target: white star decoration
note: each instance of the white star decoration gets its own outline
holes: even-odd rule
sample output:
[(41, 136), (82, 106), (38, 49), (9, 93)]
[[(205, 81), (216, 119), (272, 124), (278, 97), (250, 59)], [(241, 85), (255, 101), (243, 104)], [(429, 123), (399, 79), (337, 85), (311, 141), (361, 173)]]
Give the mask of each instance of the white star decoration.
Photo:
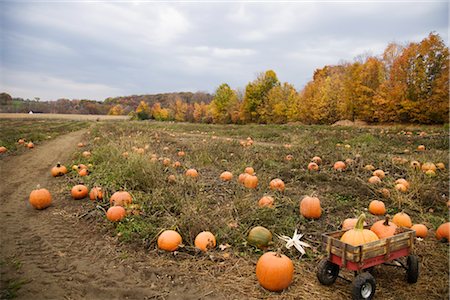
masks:
[(292, 238), (282, 235), (277, 235), (279, 239), (280, 239), (286, 242), (286, 248), (289, 249), (293, 246), (300, 252), (302, 256), (306, 253), (305, 249), (302, 247), (311, 247), (310, 245), (304, 242), (300, 241), (304, 234), (301, 234), (297, 233), (297, 229), (296, 229)]

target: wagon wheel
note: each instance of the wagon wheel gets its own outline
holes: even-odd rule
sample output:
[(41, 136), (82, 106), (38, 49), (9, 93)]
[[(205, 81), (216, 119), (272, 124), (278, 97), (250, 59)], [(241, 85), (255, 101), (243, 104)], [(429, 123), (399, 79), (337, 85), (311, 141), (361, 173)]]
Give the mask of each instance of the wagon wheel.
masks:
[(408, 284), (409, 283), (416, 283), (418, 279), (419, 273), (419, 266), (418, 257), (414, 255), (409, 255), (407, 258), (407, 268), (406, 275)]
[(317, 273), (317, 277), (320, 283), (324, 285), (329, 285), (333, 284), (338, 276), (339, 272), (339, 266), (329, 261), (326, 258), (321, 260), (318, 266)]
[(374, 278), (371, 274), (367, 272), (364, 272), (355, 277), (355, 278), (353, 282), (352, 291), (352, 295), (353, 299), (358, 300), (372, 299), (374, 297), (376, 286), (376, 282)]

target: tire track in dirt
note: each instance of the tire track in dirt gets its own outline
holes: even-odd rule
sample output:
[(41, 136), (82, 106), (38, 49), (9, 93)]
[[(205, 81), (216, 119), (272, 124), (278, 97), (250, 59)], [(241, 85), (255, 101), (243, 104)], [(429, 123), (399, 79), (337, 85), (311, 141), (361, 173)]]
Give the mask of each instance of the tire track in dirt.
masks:
[[(83, 130), (67, 134), (44, 144), (20, 156), (10, 157), (0, 161), (0, 189), (4, 197), (0, 197), (0, 227), (2, 231), (0, 242), (1, 266), (2, 270), (1, 289), (5, 290), (8, 279), (17, 276), (26, 281), (17, 294), (19, 299), (166, 299), (195, 298), (202, 294), (201, 289), (188, 277), (179, 277), (175, 270), (156, 268), (142, 250), (132, 254), (131, 258), (124, 259), (128, 254), (125, 249), (117, 246), (114, 238), (99, 233), (95, 228), (69, 211), (80, 204), (65, 198), (55, 197), (58, 193), (54, 178), (50, 174), (49, 169), (59, 161), (67, 161), (86, 131)], [(42, 211), (33, 210), (28, 203), (28, 194), (38, 184), (50, 190), (53, 196), (52, 206)], [(3, 265), (9, 261), (19, 262), (20, 266), (15, 274), (8, 274)]]

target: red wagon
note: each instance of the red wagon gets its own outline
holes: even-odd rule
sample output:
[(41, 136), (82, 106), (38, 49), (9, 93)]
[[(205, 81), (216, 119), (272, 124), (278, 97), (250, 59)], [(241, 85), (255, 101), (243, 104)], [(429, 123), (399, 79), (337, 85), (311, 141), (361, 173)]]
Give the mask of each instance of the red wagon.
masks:
[[(328, 257), (321, 260), (318, 266), (317, 277), (320, 282), (325, 285), (329, 285), (333, 284), (339, 275), (340, 268), (345, 268), (355, 272), (355, 278), (352, 284), (352, 293), (353, 299), (372, 299), (375, 293), (376, 285), (375, 279), (370, 272), (375, 265), (385, 264), (402, 267), (406, 270), (406, 279), (408, 283), (413, 283), (417, 282), (419, 274), (419, 264), (417, 256), (413, 255), (412, 252), (415, 239), (415, 231), (407, 228), (399, 228), (394, 236), (358, 246), (353, 246), (339, 240), (345, 231), (338, 231), (322, 234), (322, 246)], [(396, 264), (388, 263), (395, 262)]]

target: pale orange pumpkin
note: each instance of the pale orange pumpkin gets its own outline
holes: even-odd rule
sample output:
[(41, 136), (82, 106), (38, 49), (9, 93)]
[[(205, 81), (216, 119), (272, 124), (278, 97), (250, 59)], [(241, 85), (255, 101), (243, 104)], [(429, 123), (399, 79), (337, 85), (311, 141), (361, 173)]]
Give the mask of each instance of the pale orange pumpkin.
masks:
[(410, 166), (414, 169), (419, 170), (421, 169), (421, 165), (420, 162), (416, 161), (411, 161)]
[(173, 230), (166, 230), (162, 232), (158, 238), (157, 242), (158, 246), (159, 249), (171, 252), (177, 250), (182, 243), (182, 239), (181, 235), (177, 232)]
[(188, 169), (185, 174), (187, 177), (196, 178), (199, 176), (199, 175), (196, 169), (190, 168), (192, 169)]
[(387, 188), (383, 188), (379, 190), (380, 194), (385, 198), (390, 198), (390, 192)]
[(194, 243), (196, 248), (197, 248), (205, 252), (209, 250), (209, 249), (213, 249), (216, 245), (216, 241), (215, 237), (211, 232), (207, 231), (203, 231), (196, 236)]
[(259, 207), (267, 207), (272, 208), (274, 205), (274, 198), (270, 196), (263, 196), (258, 202)]
[(370, 202), (369, 207), (369, 212), (374, 215), (384, 215), (386, 212), (386, 210), (384, 202), (378, 200), (374, 200)]
[(246, 167), (244, 171), (244, 173), (246, 173), (250, 175), (254, 175), (255, 173), (255, 171), (253, 167)]
[(307, 168), (308, 168), (309, 171), (318, 171), (319, 169), (319, 167), (317, 163), (313, 162), (309, 163)]
[(426, 149), (424, 145), (419, 145), (417, 148), (418, 151), (425, 151), (425, 149)]
[(377, 171), (376, 169), (373, 173), (373, 176), (376, 176), (380, 178), (381, 179), (383, 179), (385, 176), (385, 172), (383, 170), (379, 169)]
[(18, 144), (21, 145), (23, 145), (25, 143), (25, 139), (21, 138), (18, 140)]
[(83, 169), (79, 169), (78, 174), (83, 177), (84, 176), (90, 175), (89, 174), (89, 173), (88, 169), (87, 169), (81, 168)]
[(394, 188), (398, 191), (404, 193), (406, 193), (408, 189), (404, 184), (398, 183), (400, 184), (396, 184)]
[(377, 184), (381, 183), (381, 179), (377, 176), (372, 176), (368, 179), (368, 183), (373, 184)]
[(101, 187), (93, 187), (90, 192), (89, 195), (90, 200), (94, 201), (98, 200), (99, 201), (103, 200), (103, 192)]
[(400, 213), (395, 214), (392, 220), (393, 223), (400, 227), (405, 227), (409, 228), (412, 226), (412, 222), (411, 219), (408, 214), (407, 214), (403, 212), (398, 212)]
[(286, 161), (290, 161), (293, 160), (294, 156), (293, 158), (293, 155), (289, 154), (287, 155), (286, 155), (285, 159)]
[(71, 195), (73, 199), (78, 200), (85, 198), (88, 194), (88, 189), (85, 185), (79, 184), (80, 185), (75, 185), (71, 190)]
[(79, 148), (86, 146), (81, 142), (80, 142), (76, 145), (79, 147), (81, 147)]
[(340, 240), (345, 243), (349, 244), (353, 246), (357, 246), (372, 242), (380, 239), (378, 237), (373, 231), (366, 229), (363, 228), (363, 224), (365, 220), (365, 214), (361, 214), (358, 219), (356, 224), (354, 228), (347, 231), (343, 234)]
[(426, 172), (430, 170), (434, 172), (437, 170), (435, 169), (437, 169), (435, 164), (430, 162), (427, 162), (423, 164), (421, 168), (423, 172)]
[(448, 243), (449, 241), (450, 243), (450, 222), (446, 222), (446, 223), (441, 224), (436, 231), (436, 238), (439, 240), (446, 239)]
[(132, 202), (132, 197), (128, 192), (124, 191), (117, 191), (111, 196), (110, 201), (110, 205), (113, 206), (123, 206), (130, 205)]
[(163, 165), (168, 166), (171, 164), (171, 160), (168, 158), (164, 158), (163, 161)]
[(170, 183), (174, 183), (176, 182), (176, 178), (175, 175), (172, 174), (167, 177), (167, 181)]
[(321, 205), (319, 198), (315, 197), (305, 196), (300, 202), (300, 214), (306, 218), (316, 219), (320, 218), (322, 212)]
[(181, 162), (177, 161), (175, 161), (173, 165), (174, 168), (178, 168), (181, 167)]
[(228, 181), (232, 180), (233, 176), (233, 174), (232, 173), (228, 171), (225, 171), (221, 173), (220, 178), (223, 181)]
[(426, 226), (422, 224), (415, 224), (410, 228), (416, 232), (416, 237), (425, 238), (427, 236), (428, 232), (428, 230)]
[(394, 223), (389, 221), (389, 217), (390, 216), (386, 215), (385, 220), (381, 220), (376, 222), (371, 226), (370, 230), (374, 232), (378, 237), (380, 239), (390, 237), (394, 235), (397, 228), (397, 225)]
[(0, 149), (0, 153), (6, 153), (7, 152), (7, 148), (3, 146), (1, 146)]
[(339, 161), (335, 162), (333, 166), (334, 170), (338, 171), (342, 171), (346, 169), (346, 166), (344, 162), (342, 161)]
[(285, 289), (292, 283), (294, 271), (294, 266), (292, 260), (286, 256), (282, 254), (274, 252), (267, 252), (261, 256), (258, 260), (256, 267), (256, 276), (261, 286), (266, 289), (274, 292), (281, 291)]
[(33, 208), (37, 209), (39, 210), (44, 209), (50, 206), (52, 202), (52, 197), (50, 193), (47, 189), (43, 188), (42, 189), (38, 187), (37, 189), (32, 191), (29, 196), (29, 202)]
[(180, 157), (181, 157), (185, 156), (185, 152), (184, 151), (180, 151), (176, 154)]
[(369, 165), (365, 165), (364, 168), (366, 170), (370, 171), (374, 171), (375, 169), (376, 168), (372, 165), (368, 164)]
[(281, 179), (277, 178), (272, 180), (271, 180), (269, 185), (271, 190), (275, 190), (283, 192), (285, 189), (285, 184)]
[(426, 175), (430, 177), (434, 177), (436, 176), (436, 172), (433, 170), (428, 170), (425, 172), (425, 176)]
[(91, 156), (91, 152), (87, 151), (84, 151), (82, 154), (82, 156), (86, 158), (90, 158)]
[[(346, 230), (353, 229), (355, 226), (358, 220), (357, 218), (348, 218), (344, 220), (342, 224), (342, 230)], [(368, 224), (365, 222), (362, 224), (365, 226)]]
[(409, 189), (410, 185), (409, 182), (402, 178), (398, 179), (395, 182), (395, 184), (402, 184), (407, 188), (405, 189)]
[(321, 157), (317, 156), (315, 156), (310, 160), (313, 162), (317, 164), (318, 165), (319, 165), (323, 162), (322, 161)]
[(52, 167), (51, 171), (51, 175), (54, 177), (62, 176), (68, 172), (67, 168), (63, 165), (62, 166), (59, 162), (55, 165), (57, 166)]
[(257, 176), (253, 175), (247, 175), (244, 180), (244, 186), (247, 188), (255, 189), (256, 188), (258, 184), (258, 180)]
[(122, 220), (126, 215), (126, 210), (121, 206), (111, 206), (107, 211), (106, 216), (109, 221), (113, 222), (117, 222)]

